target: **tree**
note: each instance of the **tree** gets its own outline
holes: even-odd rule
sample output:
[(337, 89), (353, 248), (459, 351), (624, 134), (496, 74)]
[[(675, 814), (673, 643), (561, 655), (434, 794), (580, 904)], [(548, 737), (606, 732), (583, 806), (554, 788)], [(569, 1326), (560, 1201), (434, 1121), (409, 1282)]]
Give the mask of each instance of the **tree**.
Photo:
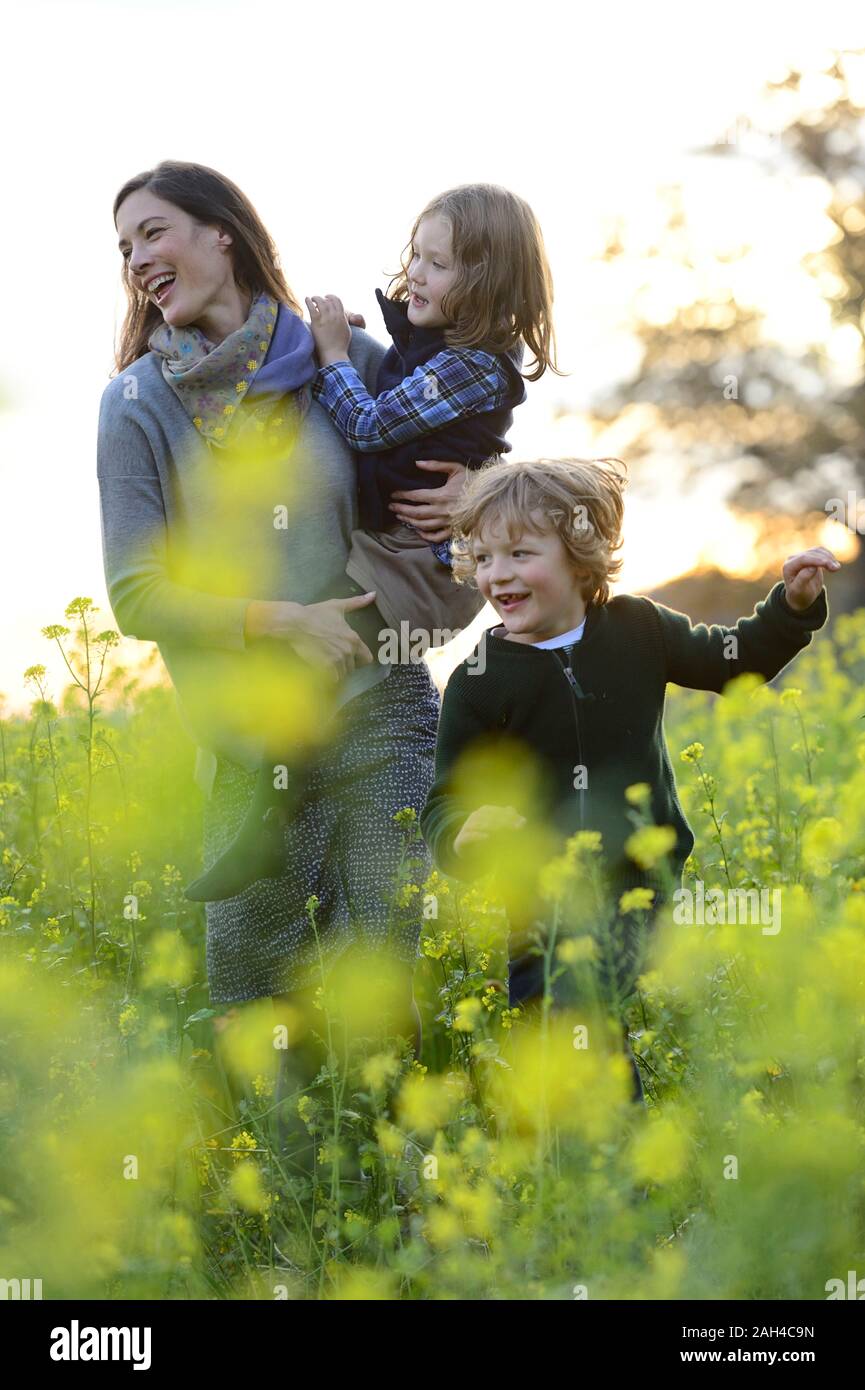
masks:
[[(659, 448), (680, 458), (684, 483), (700, 468), (727, 466), (731, 477), (731, 506), (762, 515), (765, 532), (777, 545), (785, 524), (815, 527), (831, 514), (865, 535), (865, 462), (863, 458), (865, 317), (865, 52), (837, 52), (828, 65), (812, 72), (794, 71), (764, 88), (759, 119), (739, 116), (725, 137), (694, 155), (716, 160), (735, 160), (778, 197), (803, 180), (817, 180), (825, 196), (828, 242), (805, 253), (799, 274), (809, 278), (826, 307), (835, 349), (842, 343), (847, 364), (841, 369), (824, 336), (793, 350), (776, 340), (767, 327), (765, 314), (737, 290), (742, 268), (752, 250), (753, 220), (741, 209), (742, 243), (712, 255), (703, 254), (688, 222), (686, 192), (680, 184), (660, 191), (667, 205), (663, 234), (642, 250), (649, 290), (654, 277), (675, 268), (680, 288), (688, 290), (666, 317), (637, 310), (631, 326), (643, 353), (635, 378), (618, 384), (593, 402), (592, 421), (599, 432), (629, 412), (637, 422), (626, 451), (635, 476)], [(865, 546), (832, 583), (834, 608), (855, 608), (865, 602)], [(608, 237), (600, 259), (609, 267), (636, 253), (624, 224), (617, 224)], [(850, 491), (854, 505), (839, 512), (832, 499), (846, 503)]]

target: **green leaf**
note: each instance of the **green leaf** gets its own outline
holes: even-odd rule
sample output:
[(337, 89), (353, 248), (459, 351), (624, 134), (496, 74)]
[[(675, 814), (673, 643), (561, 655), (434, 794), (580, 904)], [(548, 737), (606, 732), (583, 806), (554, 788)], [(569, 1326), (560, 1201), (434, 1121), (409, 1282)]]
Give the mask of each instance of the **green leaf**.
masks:
[(216, 1016), (218, 1011), (211, 1008), (204, 1008), (189, 1016), (183, 1026), (185, 1031), (193, 1024)]

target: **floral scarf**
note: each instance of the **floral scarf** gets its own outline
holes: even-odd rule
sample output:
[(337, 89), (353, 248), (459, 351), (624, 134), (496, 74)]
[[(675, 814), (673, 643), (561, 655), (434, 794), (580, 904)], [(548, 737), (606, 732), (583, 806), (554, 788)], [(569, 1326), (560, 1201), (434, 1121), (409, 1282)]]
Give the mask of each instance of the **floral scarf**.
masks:
[(235, 446), (240, 435), (249, 430), (260, 436), (288, 423), (305, 414), (311, 398), (310, 385), (316, 371), (312, 334), (301, 318), (264, 291), (253, 299), (246, 322), (216, 346), (197, 328), (158, 324), (147, 344), (160, 357), (163, 377), (175, 392), (201, 435), (215, 448)]

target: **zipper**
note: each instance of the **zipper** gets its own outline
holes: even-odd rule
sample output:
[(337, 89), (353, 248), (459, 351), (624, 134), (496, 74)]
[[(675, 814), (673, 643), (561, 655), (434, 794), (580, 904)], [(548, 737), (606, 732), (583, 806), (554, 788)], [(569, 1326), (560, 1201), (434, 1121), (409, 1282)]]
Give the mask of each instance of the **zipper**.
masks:
[[(564, 675), (568, 683), (577, 741), (578, 766), (583, 769), (582, 743), (578, 704), (578, 700), (594, 699), (594, 695), (587, 695), (582, 689), (572, 668), (570, 659), (566, 662), (558, 658), (555, 648), (549, 651), (557, 667)], [(580, 830), (585, 829), (585, 803), (584, 799), (586, 788), (581, 786), (579, 790), (579, 808)]]

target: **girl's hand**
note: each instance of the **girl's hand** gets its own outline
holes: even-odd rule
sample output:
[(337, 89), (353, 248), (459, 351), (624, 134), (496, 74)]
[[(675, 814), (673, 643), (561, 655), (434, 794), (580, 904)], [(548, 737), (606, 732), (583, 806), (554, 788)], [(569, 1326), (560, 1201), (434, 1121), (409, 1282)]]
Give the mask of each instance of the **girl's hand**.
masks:
[(473, 846), (486, 842), (492, 834), (504, 830), (513, 830), (521, 828), (527, 821), (515, 808), (492, 805), (484, 805), (469, 815), (454, 840), (454, 852), (459, 857), (464, 857), (465, 853)]
[(785, 584), (785, 597), (789, 606), (796, 611), (804, 611), (816, 600), (823, 588), (823, 579), (822, 572), (824, 568), (834, 571), (842, 567), (830, 550), (819, 546), (789, 557), (783, 568), (783, 577)]
[(288, 601), (254, 601), (248, 605), (245, 626), (246, 640), (265, 637), (286, 641), (310, 664), (330, 671), (334, 681), (341, 680), (357, 667), (371, 663), (374, 658), (367, 647), (345, 620), (345, 613), (367, 605), (375, 600), (375, 591), (367, 594), (303, 605)]
[(418, 468), (449, 473), (446, 483), (435, 489), (403, 490), (394, 491), (391, 499), (412, 499), (408, 501), (392, 500), (389, 504), (397, 519), (414, 526), (423, 539), (430, 541), (446, 541), (452, 533), (451, 516), (454, 505), (463, 487), (466, 471), (465, 465), (455, 462), (433, 461), (417, 461)]
[(347, 360), (351, 337), (351, 331), (347, 315), (340, 299), (334, 295), (306, 297), (305, 301), (310, 316), (311, 328), (321, 366), (329, 365), (334, 362)]

